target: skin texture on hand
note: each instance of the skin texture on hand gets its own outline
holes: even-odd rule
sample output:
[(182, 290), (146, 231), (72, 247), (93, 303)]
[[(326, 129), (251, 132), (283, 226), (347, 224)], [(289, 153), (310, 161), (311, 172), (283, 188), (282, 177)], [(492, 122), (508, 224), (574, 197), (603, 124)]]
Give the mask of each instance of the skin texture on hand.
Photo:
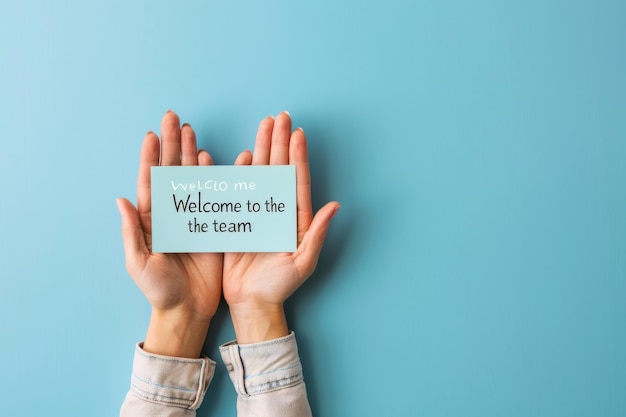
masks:
[(234, 165), (282, 165), (291, 164), (296, 166), (297, 231), (297, 250), (292, 253), (189, 253), (173, 254), (153, 253), (151, 249), (151, 194), (150, 167), (160, 165), (212, 165), (211, 156), (205, 151), (197, 149), (195, 133), (189, 124), (181, 125), (177, 115), (170, 111), (164, 115), (161, 125), (161, 139), (151, 131), (145, 136), (141, 150), (137, 189), (137, 207), (122, 197), (117, 201), (122, 220), (122, 235), (128, 272), (152, 306), (152, 313), (143, 349), (148, 352), (170, 356), (193, 358), (199, 357), (211, 320), (218, 307), (222, 292), (229, 306), (238, 343), (253, 343), (285, 336), (289, 333), (283, 307), (284, 301), (311, 275), (315, 267), (332, 218), (340, 207), (337, 202), (329, 202), (313, 216), (311, 203), (310, 182), (306, 137), (302, 129), (291, 130), (291, 118), (287, 112), (264, 119), (259, 125), (254, 152), (244, 151), (237, 158)]
[(151, 192), (150, 167), (160, 165), (212, 165), (212, 158), (205, 150), (198, 151), (194, 130), (186, 123), (181, 128), (179, 117), (169, 110), (163, 117), (161, 125), (161, 141), (155, 133), (147, 132), (141, 150), (137, 188), (137, 208), (128, 200), (120, 197), (117, 201), (122, 220), (122, 232), (127, 270), (152, 306), (151, 320), (143, 347), (148, 352), (166, 355), (192, 358), (199, 357), (210, 322), (216, 311), (221, 297), (223, 255), (212, 253), (187, 253), (175, 254), (151, 253)]
[(291, 117), (286, 111), (274, 118), (269, 117), (260, 122), (253, 155), (248, 151), (242, 152), (235, 161), (235, 165), (296, 165), (297, 233), (297, 250), (292, 253), (228, 253), (224, 254), (223, 279), (223, 289), (224, 297), (229, 306), (238, 343), (253, 343), (285, 336), (289, 333), (283, 309), (284, 302), (294, 291), (304, 283), (314, 270), (332, 218), (340, 207), (338, 202), (329, 202), (313, 216), (311, 201), (309, 164), (306, 137), (302, 129), (291, 130)]

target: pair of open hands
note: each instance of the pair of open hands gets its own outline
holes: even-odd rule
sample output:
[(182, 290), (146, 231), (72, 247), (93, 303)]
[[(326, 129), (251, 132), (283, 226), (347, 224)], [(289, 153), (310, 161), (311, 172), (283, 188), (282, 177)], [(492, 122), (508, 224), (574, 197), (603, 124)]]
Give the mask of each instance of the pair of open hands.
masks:
[(197, 149), (195, 133), (189, 124), (180, 125), (179, 117), (170, 110), (163, 117), (161, 125), (161, 141), (153, 131), (147, 134), (142, 145), (138, 176), (137, 207), (123, 197), (117, 200), (122, 219), (122, 232), (127, 270), (152, 306), (152, 315), (143, 349), (149, 352), (173, 356), (196, 357), (200, 354), (210, 321), (217, 309), (222, 293), (228, 304), (239, 343), (252, 343), (288, 335), (288, 331), (282, 303), (313, 273), (332, 218), (339, 208), (338, 202), (329, 202), (314, 215), (311, 206), (310, 179), (306, 138), (302, 129), (291, 130), (291, 119), (287, 112), (262, 120), (259, 126), (253, 154), (247, 149), (238, 155), (234, 165), (295, 165), (297, 189), (297, 250), (292, 253), (193, 253), (174, 254), (152, 253), (151, 248), (151, 192), (150, 167), (158, 165), (212, 165), (212, 158), (208, 152)]

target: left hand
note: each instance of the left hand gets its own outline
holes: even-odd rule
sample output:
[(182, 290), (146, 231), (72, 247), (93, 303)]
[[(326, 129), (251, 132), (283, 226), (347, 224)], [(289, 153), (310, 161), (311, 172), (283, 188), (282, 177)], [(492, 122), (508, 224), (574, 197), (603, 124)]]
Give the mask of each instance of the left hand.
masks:
[(221, 287), (223, 255), (214, 253), (183, 253), (177, 254), (153, 253), (151, 245), (151, 190), (150, 167), (160, 165), (212, 165), (211, 156), (205, 151), (197, 151), (196, 137), (192, 128), (187, 123), (180, 128), (180, 120), (175, 113), (168, 111), (163, 117), (161, 127), (161, 142), (156, 134), (150, 132), (145, 136), (141, 150), (137, 189), (137, 209), (128, 199), (121, 198), (117, 200), (122, 220), (122, 232), (127, 270), (152, 306), (151, 320), (143, 350), (164, 355), (186, 357), (199, 357), (210, 322), (217, 309), (221, 298)]

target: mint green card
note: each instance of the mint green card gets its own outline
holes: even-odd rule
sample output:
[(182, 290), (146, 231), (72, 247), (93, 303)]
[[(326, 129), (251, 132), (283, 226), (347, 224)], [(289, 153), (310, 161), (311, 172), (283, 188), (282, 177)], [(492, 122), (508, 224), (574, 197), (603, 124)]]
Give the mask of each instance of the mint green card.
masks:
[(151, 168), (152, 228), (152, 252), (178, 253), (191, 252), (294, 252), (297, 245), (296, 189), (295, 166), (291, 165), (269, 166), (160, 166)]

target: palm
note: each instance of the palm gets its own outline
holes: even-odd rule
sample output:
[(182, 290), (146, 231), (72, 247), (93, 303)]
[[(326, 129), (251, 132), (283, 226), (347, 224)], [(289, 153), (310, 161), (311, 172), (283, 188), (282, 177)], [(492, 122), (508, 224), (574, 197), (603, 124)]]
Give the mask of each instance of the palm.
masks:
[(291, 132), (291, 119), (287, 113), (282, 113), (274, 119), (266, 118), (259, 126), (253, 155), (246, 151), (239, 156), (234, 164), (241, 165), (282, 165), (291, 164), (296, 166), (298, 246), (295, 253), (224, 253), (223, 284), (224, 297), (230, 306), (247, 303), (281, 305), (311, 274), (314, 270), (330, 219), (338, 207), (338, 203), (328, 203), (313, 219), (310, 191), (310, 179), (306, 138), (301, 128)]
[(250, 300), (271, 304), (281, 304), (296, 288), (291, 289), (292, 283), (300, 281), (300, 273), (294, 263), (292, 254), (288, 253), (227, 253), (224, 255), (223, 288), (225, 300), (230, 304), (238, 304), (245, 301)]
[(138, 180), (137, 209), (126, 199), (120, 201), (123, 220), (123, 234), (126, 257), (127, 269), (153, 307), (162, 310), (182, 309), (209, 318), (215, 313), (221, 296), (222, 254), (192, 253), (173, 254), (151, 253), (151, 214), (150, 167), (158, 165), (208, 165), (212, 163), (210, 155), (206, 151), (197, 152), (195, 134), (189, 125), (184, 125), (181, 129), (179, 119), (174, 113), (169, 112), (163, 117), (161, 143), (155, 134), (150, 132), (146, 136), (142, 147)]
[(212, 317), (217, 309), (221, 287), (220, 280), (214, 277), (221, 277), (222, 261), (222, 254), (152, 254), (140, 275), (136, 280), (140, 288), (153, 306), (163, 310), (168, 310), (182, 306), (201, 316)]

